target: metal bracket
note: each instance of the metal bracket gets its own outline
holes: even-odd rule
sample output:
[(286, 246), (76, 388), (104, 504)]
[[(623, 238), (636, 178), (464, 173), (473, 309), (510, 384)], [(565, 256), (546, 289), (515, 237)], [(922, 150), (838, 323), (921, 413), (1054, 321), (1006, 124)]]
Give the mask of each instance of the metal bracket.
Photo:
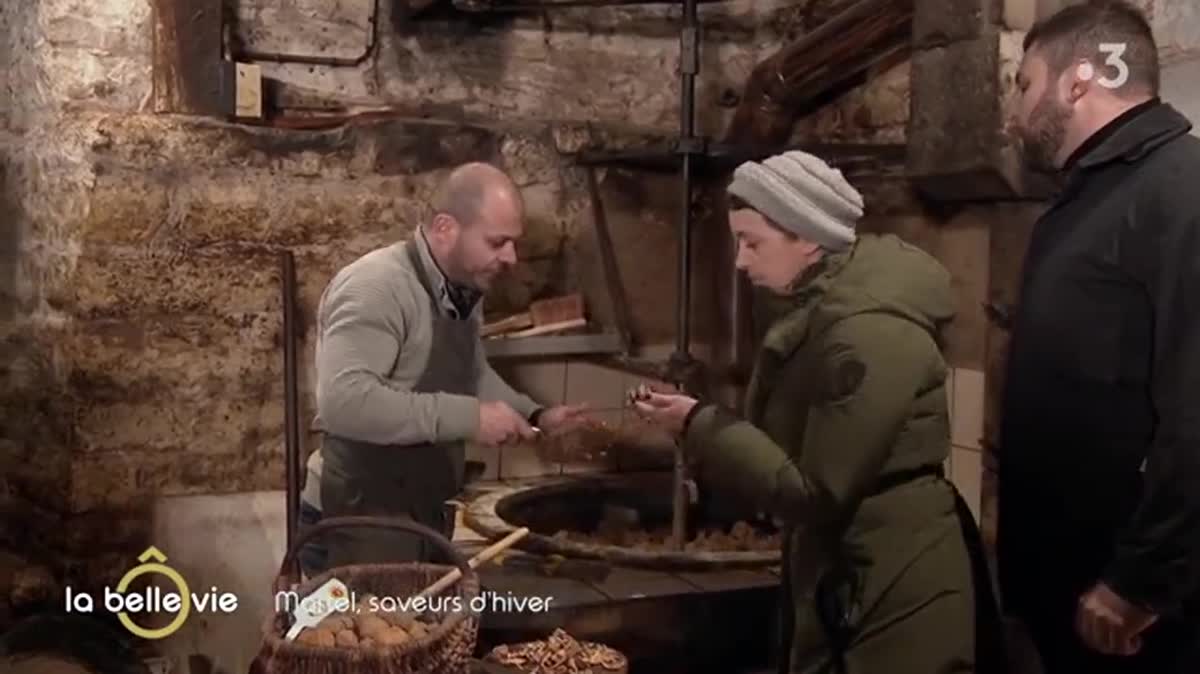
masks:
[(681, 138), (675, 143), (675, 149), (678, 154), (704, 155), (708, 155), (708, 139), (702, 136), (691, 136), (693, 137)]

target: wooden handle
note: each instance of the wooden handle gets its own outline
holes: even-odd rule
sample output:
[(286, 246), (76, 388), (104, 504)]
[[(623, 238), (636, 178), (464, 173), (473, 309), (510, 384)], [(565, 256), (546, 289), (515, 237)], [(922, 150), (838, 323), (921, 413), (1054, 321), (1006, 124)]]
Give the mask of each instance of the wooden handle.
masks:
[(531, 327), (534, 323), (532, 316), (530, 312), (524, 312), (524, 313), (513, 315), (485, 325), (480, 329), (480, 335), (484, 338), (512, 331), (524, 329)]
[[(489, 561), (504, 550), (510, 547), (529, 533), (529, 528), (523, 527), (511, 533), (507, 536), (481, 551), (466, 561), (468, 565), (472, 570)], [(443, 591), (462, 577), (462, 570), (455, 568), (421, 591), (417, 596), (424, 597), (431, 597)]]
[(512, 339), (536, 336), (566, 330), (584, 327), (587, 325), (586, 319), (580, 318), (570, 320), (542, 325), (516, 332), (507, 333), (502, 336), (502, 338)]

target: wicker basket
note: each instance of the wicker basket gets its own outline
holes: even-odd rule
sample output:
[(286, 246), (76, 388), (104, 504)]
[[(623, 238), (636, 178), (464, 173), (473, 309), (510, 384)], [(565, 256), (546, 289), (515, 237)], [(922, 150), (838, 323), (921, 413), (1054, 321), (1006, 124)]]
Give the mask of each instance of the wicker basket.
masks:
[[(303, 598), (334, 576), (355, 593), (402, 597), (413, 596), (457, 566), (462, 572), (462, 578), (446, 592), (461, 597), (463, 610), (444, 614), (426, 636), (396, 646), (378, 646), (368, 649), (313, 646), (286, 640), (284, 636), (291, 623), (286, 606), (277, 606), (275, 614), (266, 623), (263, 644), (250, 669), (251, 674), (466, 674), (476, 645), (479, 625), (478, 617), (469, 610), (470, 600), (480, 593), (479, 577), (446, 538), (429, 528), (406, 519), (358, 516), (328, 518), (299, 536), (285, 556), (273, 590), (277, 593), (292, 590)], [(429, 539), (454, 562), (454, 566), (425, 563), (365, 564), (336, 567), (299, 585), (300, 571), (296, 556), (303, 545), (311, 538), (329, 530), (349, 526), (362, 526), (403, 530)]]

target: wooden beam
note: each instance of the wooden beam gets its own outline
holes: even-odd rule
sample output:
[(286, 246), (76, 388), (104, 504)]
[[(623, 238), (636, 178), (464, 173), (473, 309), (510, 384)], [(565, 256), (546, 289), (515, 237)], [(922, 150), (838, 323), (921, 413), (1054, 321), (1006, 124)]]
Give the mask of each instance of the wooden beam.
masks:
[(222, 0), (154, 0), (153, 69), (153, 105), (156, 112), (223, 116), (227, 113), (222, 81), (223, 37)]
[(911, 40), (911, 29), (914, 9), (912, 0), (859, 0), (827, 22), (759, 64), (748, 79), (742, 101), (735, 113), (725, 137), (727, 143), (771, 146), (785, 142), (799, 116), (814, 109), (833, 94), (859, 82), (865, 73), (882, 63), (893, 62), (899, 52), (906, 53)]

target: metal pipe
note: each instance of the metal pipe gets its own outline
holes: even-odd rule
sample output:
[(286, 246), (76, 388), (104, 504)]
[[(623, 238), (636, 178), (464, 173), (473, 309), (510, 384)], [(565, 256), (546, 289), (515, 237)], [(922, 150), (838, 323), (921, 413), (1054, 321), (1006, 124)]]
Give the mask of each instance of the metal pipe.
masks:
[(286, 472), (286, 537), (289, 550), (298, 535), (300, 491), (300, 443), (299, 400), (297, 368), (296, 293), (296, 280), (294, 256), (291, 251), (285, 250), (280, 253), (282, 291), (285, 394), (285, 450)]
[[(680, 148), (682, 152), (682, 205), (679, 252), (676, 362), (682, 374), (690, 363), (690, 315), (692, 194), (693, 164), (695, 148), (695, 77), (699, 68), (698, 43), (699, 39), (696, 0), (685, 0), (681, 36), (680, 70), (681, 74), (681, 113)], [(687, 489), (686, 459), (681, 441), (674, 450), (672, 516), (672, 540), (676, 550), (682, 550), (686, 542), (688, 505), (690, 500)]]
[(695, 96), (695, 77), (699, 67), (697, 13), (696, 0), (686, 0), (684, 7), (680, 62), (681, 80), (681, 122), (680, 135), (682, 155), (682, 205), (679, 250), (677, 321), (677, 356), (685, 363), (689, 360), (690, 334), (691, 215), (691, 206), (693, 187), (693, 151), (695, 124), (694, 102)]

